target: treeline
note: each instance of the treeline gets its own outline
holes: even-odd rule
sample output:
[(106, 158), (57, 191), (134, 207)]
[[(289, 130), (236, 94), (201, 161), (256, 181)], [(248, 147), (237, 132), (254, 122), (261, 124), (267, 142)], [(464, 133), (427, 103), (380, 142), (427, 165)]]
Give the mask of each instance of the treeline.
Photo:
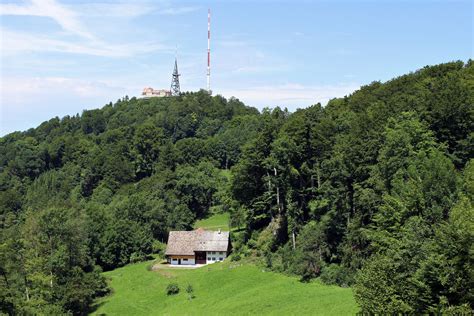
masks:
[(375, 82), (344, 98), (331, 100), (325, 108), (318, 104), (292, 114), (279, 108), (259, 112), (232, 98), (228, 100), (202, 91), (171, 98), (122, 99), (99, 110), (84, 111), (81, 116), (55, 118), (25, 132), (12, 133), (0, 139), (0, 311), (10, 314), (87, 314), (95, 298), (109, 292), (100, 272), (141, 260), (151, 253), (161, 252), (170, 229), (191, 229), (195, 220), (214, 212), (230, 212), (233, 235), (234, 259), (254, 255), (272, 270), (299, 275), (304, 282), (319, 276), (324, 282), (354, 287), (357, 300), (363, 312), (407, 313), (468, 312), (473, 308), (474, 207), (474, 64), (455, 62), (428, 67), (385, 83)]
[(319, 277), (325, 282), (354, 287), (356, 298), (363, 312), (378, 313), (471, 313), (474, 306), (474, 161), (474, 64), (454, 62), (426, 68), (384, 83), (376, 82), (362, 88), (348, 97), (331, 100), (325, 108), (318, 104), (290, 115), (277, 109), (262, 115), (263, 129), (256, 138), (245, 145), (240, 161), (233, 168), (232, 194), (239, 204), (233, 211), (234, 222), (245, 220), (246, 233), (239, 243), (234, 243), (237, 252), (244, 254), (255, 253), (264, 258), (267, 266), (277, 271), (284, 271), (300, 275), (303, 281)]
[(95, 298), (108, 292), (107, 286), (100, 272), (145, 259), (147, 255), (161, 251), (170, 229), (191, 229), (195, 220), (204, 217), (210, 212), (226, 211), (228, 186), (227, 174), (221, 170), (232, 167), (239, 159), (242, 145), (254, 137), (260, 128), (257, 110), (245, 106), (236, 99), (227, 100), (219, 96), (211, 97), (205, 91), (188, 93), (176, 98), (132, 99), (125, 98), (98, 110), (84, 111), (81, 116), (55, 118), (25, 132), (12, 133), (0, 139), (0, 312), (11, 314), (87, 314)]

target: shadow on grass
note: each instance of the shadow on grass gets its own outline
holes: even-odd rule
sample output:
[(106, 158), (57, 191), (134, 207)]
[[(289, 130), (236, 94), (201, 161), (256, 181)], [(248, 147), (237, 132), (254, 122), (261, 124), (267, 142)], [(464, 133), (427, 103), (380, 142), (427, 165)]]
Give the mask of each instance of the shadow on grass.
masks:
[[(89, 315), (95, 312), (102, 306), (107, 302), (103, 301), (100, 301), (102, 302), (98, 302), (91, 305), (87, 312), (88, 312), (88, 316)], [(102, 314), (97, 314), (98, 316), (102, 316), (107, 315), (104, 313), (100, 313)]]
[(240, 233), (245, 231), (245, 227), (240, 227), (238, 228), (231, 228), (231, 232), (236, 233)]

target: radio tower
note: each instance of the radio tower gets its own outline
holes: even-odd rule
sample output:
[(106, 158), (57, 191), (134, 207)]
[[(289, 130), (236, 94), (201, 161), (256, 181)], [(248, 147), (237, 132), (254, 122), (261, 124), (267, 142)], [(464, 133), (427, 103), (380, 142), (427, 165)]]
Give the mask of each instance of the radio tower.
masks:
[(210, 26), (211, 12), (209, 8), (208, 11), (208, 30), (207, 55), (207, 89), (209, 94), (213, 94), (212, 93), (210, 85)]
[(180, 94), (180, 87), (179, 78), (180, 74), (178, 73), (177, 56), (177, 51), (176, 53), (174, 69), (172, 76), (171, 88), (170, 91), (172, 96), (179, 96)]

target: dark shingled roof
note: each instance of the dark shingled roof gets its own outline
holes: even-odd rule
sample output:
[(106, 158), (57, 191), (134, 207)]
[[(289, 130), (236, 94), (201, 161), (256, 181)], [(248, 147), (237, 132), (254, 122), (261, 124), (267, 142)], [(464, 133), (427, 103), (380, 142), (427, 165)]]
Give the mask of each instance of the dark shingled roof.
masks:
[(165, 254), (168, 255), (194, 255), (194, 251), (227, 251), (229, 244), (229, 232), (223, 231), (220, 232), (216, 231), (207, 231), (202, 229), (198, 229), (193, 231), (171, 231), (169, 234), (168, 242)]

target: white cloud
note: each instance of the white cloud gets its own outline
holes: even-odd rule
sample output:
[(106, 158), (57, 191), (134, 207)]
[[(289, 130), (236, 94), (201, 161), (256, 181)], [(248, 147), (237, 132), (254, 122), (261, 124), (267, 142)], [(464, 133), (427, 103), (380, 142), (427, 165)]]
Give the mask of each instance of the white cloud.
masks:
[(11, 31), (0, 27), (1, 38), (0, 36), (0, 43), (2, 47), (1, 53), (2, 57), (13, 56), (22, 52), (58, 52), (79, 54), (108, 57), (129, 57), (134, 55), (147, 53), (159, 50), (164, 50), (169, 48), (158, 43), (138, 43), (116, 44), (107, 43), (100, 40), (88, 41), (78, 41), (74, 42), (52, 38), (45, 36), (40, 36), (27, 33)]
[(75, 10), (80, 17), (109, 17), (128, 18), (132, 18), (148, 14), (156, 10), (156, 7), (150, 3), (145, 3), (141, 2), (137, 3), (119, 2), (117, 3), (98, 3), (76, 4), (70, 6), (70, 8)]
[(0, 40), (2, 57), (13, 56), (23, 52), (29, 53), (34, 52), (58, 52), (79, 54), (108, 57), (127, 57), (169, 48), (156, 42), (127, 42), (123, 44), (113, 44), (100, 39), (97, 32), (92, 32), (85, 27), (81, 17), (91, 17), (87, 14), (94, 12), (100, 12), (101, 16), (126, 16), (131, 17), (145, 14), (154, 8), (147, 3), (139, 4), (117, 3), (113, 4), (97, 3), (93, 4), (64, 6), (54, 0), (33, 0), (28, 4), (21, 5), (13, 4), (0, 4), (0, 15), (10, 15), (48, 17), (57, 22), (66, 34), (72, 34), (80, 37), (74, 40), (59, 33), (45, 33), (39, 34), (32, 32), (21, 32), (0, 28), (1, 35)]
[(113, 86), (103, 81), (92, 81), (80, 79), (63, 77), (10, 77), (8, 78), (3, 78), (0, 84), (0, 97), (2, 101), (2, 108), (8, 106), (8, 104), (21, 104), (26, 100), (30, 100), (38, 97), (47, 96), (53, 97), (56, 95), (68, 95), (83, 98), (91, 98), (110, 95), (112, 93), (118, 93), (126, 89), (118, 86)]
[(188, 13), (193, 12), (199, 9), (199, 7), (195, 7), (189, 6), (187, 7), (171, 7), (159, 10), (158, 13), (164, 15), (179, 15)]
[(308, 86), (292, 83), (288, 84), (272, 86), (263, 86), (250, 88), (232, 89), (223, 89), (218, 93), (228, 97), (234, 96), (238, 98), (248, 105), (255, 106), (259, 108), (270, 106), (276, 106), (287, 107), (293, 111), (299, 108), (306, 107), (319, 102), (325, 104), (331, 99), (337, 97), (342, 97), (351, 93), (360, 87), (357, 83), (334, 85)]
[(95, 39), (95, 36), (91, 33), (87, 31), (78, 18), (75, 12), (61, 5), (54, 0), (31, 0), (31, 3), (27, 5), (5, 4), (0, 4), (0, 15), (23, 15), (30, 16), (49, 17), (55, 21), (66, 31), (84, 38), (91, 39)]
[(62, 77), (36, 77), (32, 78), (24, 77), (2, 77), (0, 83), (0, 136), (15, 130), (24, 130), (38, 125), (42, 122), (55, 116), (62, 117), (66, 115), (72, 115), (83, 112), (81, 110), (101, 107), (108, 102), (117, 100), (128, 93), (128, 86), (115, 85), (99, 80), (90, 80)]

